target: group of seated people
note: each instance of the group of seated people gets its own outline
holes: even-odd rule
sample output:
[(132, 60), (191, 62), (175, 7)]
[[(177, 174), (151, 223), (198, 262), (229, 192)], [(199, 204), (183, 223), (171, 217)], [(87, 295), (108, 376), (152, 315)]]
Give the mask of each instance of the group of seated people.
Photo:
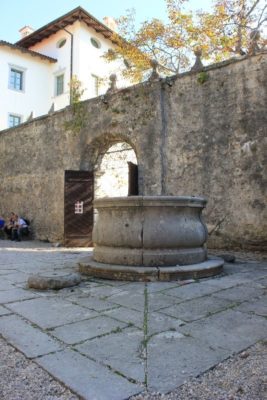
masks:
[(21, 241), (23, 235), (28, 235), (29, 231), (29, 226), (28, 228), (29, 223), (19, 216), (13, 212), (11, 212), (9, 217), (7, 221), (2, 217), (0, 215), (0, 229), (4, 230), (5, 234), (6, 233), (7, 237), (13, 241)]

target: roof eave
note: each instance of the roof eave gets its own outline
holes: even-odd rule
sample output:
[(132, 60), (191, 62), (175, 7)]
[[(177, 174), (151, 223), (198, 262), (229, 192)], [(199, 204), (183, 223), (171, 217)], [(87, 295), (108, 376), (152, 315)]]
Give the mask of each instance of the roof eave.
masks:
[(53, 58), (42, 54), (28, 49), (23, 47), (0, 40), (0, 46), (8, 47), (9, 48), (13, 50), (16, 50), (21, 52), (32, 56), (33, 57), (37, 57), (42, 59), (51, 63), (56, 63), (57, 61), (58, 60)]
[(53, 34), (69, 25), (73, 24), (77, 20), (85, 22), (86, 24), (94, 29), (101, 34), (106, 38), (111, 40), (113, 33), (109, 28), (99, 21), (81, 7), (77, 7), (77, 8), (47, 24), (25, 37), (16, 42), (16, 45), (26, 48), (30, 47)]

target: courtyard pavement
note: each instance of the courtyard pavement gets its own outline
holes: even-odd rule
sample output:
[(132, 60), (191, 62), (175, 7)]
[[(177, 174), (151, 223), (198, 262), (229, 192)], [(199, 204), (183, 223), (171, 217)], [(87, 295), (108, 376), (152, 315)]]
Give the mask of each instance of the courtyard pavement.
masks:
[(240, 352), (259, 341), (267, 337), (267, 262), (237, 258), (236, 263), (225, 263), (224, 272), (221, 276), (197, 281), (141, 283), (111, 281), (85, 278), (79, 286), (55, 291), (40, 291), (26, 288), (29, 275), (41, 272), (75, 271), (79, 258), (86, 256), (91, 249), (76, 249), (56, 248), (47, 243), (26, 241), (17, 243), (0, 239), (0, 334), (5, 340), (83, 399), (108, 400), (122, 400), (145, 391), (167, 393), (191, 378), (198, 376), (234, 354)]

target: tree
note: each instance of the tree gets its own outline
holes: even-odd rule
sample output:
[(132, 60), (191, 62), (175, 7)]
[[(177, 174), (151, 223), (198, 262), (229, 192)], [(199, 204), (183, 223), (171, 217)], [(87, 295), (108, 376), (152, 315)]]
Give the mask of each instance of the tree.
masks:
[(82, 84), (80, 80), (79, 81), (76, 75), (74, 75), (70, 81), (69, 83), (70, 93), (70, 104), (75, 105), (80, 102), (85, 90), (85, 89), (82, 88)]
[[(241, 54), (249, 53), (250, 45), (254, 38), (259, 38), (259, 31), (266, 25), (267, 19), (266, 9), (267, 5), (264, 0), (217, 0), (214, 6), (213, 14), (199, 13), (201, 29), (201, 36), (208, 50), (209, 54), (215, 55), (215, 59), (223, 59), (235, 54)], [(261, 41), (261, 46), (266, 45), (263, 37)], [(208, 54), (205, 56), (208, 58)]]
[[(159, 70), (166, 75), (174, 74), (186, 70), (192, 62), (192, 52), (197, 48), (202, 50), (203, 58), (211, 62), (223, 60), (234, 54), (248, 53), (251, 40), (257, 36), (259, 31), (266, 23), (267, 17), (265, 0), (216, 0), (212, 12), (198, 11), (194, 13), (186, 9), (187, 0), (165, 0), (169, 22), (165, 23), (158, 19), (143, 22), (140, 28), (136, 31), (135, 24), (135, 10), (128, 10), (127, 14), (118, 20), (119, 34), (115, 33), (112, 38), (117, 44), (116, 50), (109, 51), (104, 57), (110, 61), (121, 57), (129, 67), (123, 74), (136, 82), (141, 79), (145, 71), (151, 68), (151, 60), (156, 60)], [(262, 39), (262, 47), (264, 44), (264, 39)]]

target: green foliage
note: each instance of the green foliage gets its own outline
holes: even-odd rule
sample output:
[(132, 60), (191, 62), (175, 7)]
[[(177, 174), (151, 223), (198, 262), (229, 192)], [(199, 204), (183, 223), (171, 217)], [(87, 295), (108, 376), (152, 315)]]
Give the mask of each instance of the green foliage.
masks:
[(76, 78), (78, 77), (74, 75), (72, 79), (69, 84), (70, 90), (70, 103), (72, 107), (73, 117), (71, 120), (65, 123), (65, 128), (71, 130), (76, 133), (80, 132), (80, 131), (85, 124), (84, 107), (82, 103), (81, 102), (81, 98), (85, 90), (81, 88), (81, 82)]
[(69, 84), (70, 92), (70, 103), (74, 105), (79, 103), (81, 100), (81, 98), (84, 93), (85, 89), (82, 89), (81, 85), (81, 81), (79, 80), (78, 79), (76, 75), (74, 75), (71, 80)]
[(209, 79), (209, 76), (207, 72), (203, 71), (199, 73), (197, 79), (198, 83), (203, 84)]
[(117, 20), (119, 33), (114, 33), (112, 40), (117, 45), (115, 49), (106, 53), (103, 58), (111, 62), (117, 59), (126, 60), (128, 67), (122, 71), (122, 75), (136, 82), (146, 80), (151, 72), (151, 60), (155, 60), (157, 64), (157, 72), (165, 76), (171, 75), (188, 70), (192, 61), (192, 54), (195, 48), (200, 48), (202, 55), (202, 59), (210, 62), (219, 62), (235, 54), (250, 54), (252, 35), (260, 30), (265, 38), (258, 35), (257, 40), (258, 49), (263, 49), (266, 44), (267, 5), (265, 0), (214, 0), (212, 9), (208, 11), (199, 10), (194, 12), (189, 10), (190, 0), (165, 0), (167, 12), (167, 23), (155, 18), (142, 22), (137, 30), (134, 10), (128, 10), (127, 14)]

